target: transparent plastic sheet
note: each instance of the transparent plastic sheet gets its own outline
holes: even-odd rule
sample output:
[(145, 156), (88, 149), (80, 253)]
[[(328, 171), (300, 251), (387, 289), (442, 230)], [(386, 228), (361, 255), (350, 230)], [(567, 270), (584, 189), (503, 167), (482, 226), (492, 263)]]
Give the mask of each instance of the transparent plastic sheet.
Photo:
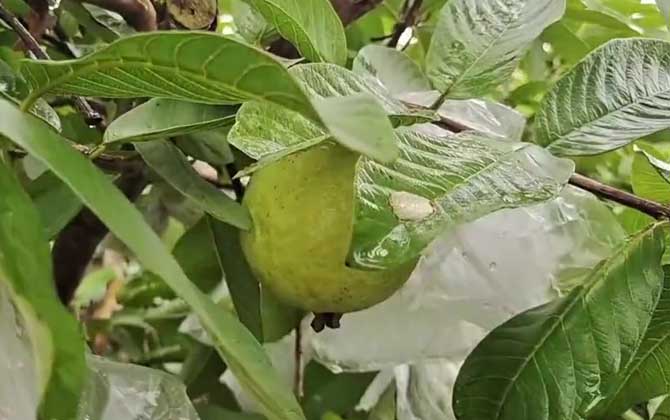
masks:
[[(184, 385), (175, 377), (160, 371), (135, 365), (114, 362), (94, 356), (88, 356), (89, 378), (80, 403), (80, 412), (78, 420), (200, 420), (186, 393)], [(0, 282), (0, 379), (0, 420), (35, 420), (38, 403), (38, 393), (35, 366), (30, 343), (7, 292), (6, 288)]]
[(80, 420), (200, 420), (187, 395), (184, 385), (176, 378), (164, 372), (135, 365), (114, 362), (95, 356), (89, 356), (87, 360), (90, 371), (88, 385), (80, 406)]
[[(477, 99), (469, 100), (447, 100), (438, 110), (439, 115), (469, 128), (483, 133), (520, 142), (526, 125), (526, 118), (517, 111), (502, 104), (490, 101)], [(439, 97), (439, 91), (427, 91), (425, 92), (413, 92), (400, 95), (399, 99), (419, 106), (431, 106)]]
[(599, 261), (607, 256), (614, 245), (625, 237), (625, 233), (609, 210), (593, 196), (569, 186), (557, 199), (536, 206), (498, 212), (461, 227), (439, 238), (425, 251), (424, 256), (406, 286), (385, 302), (367, 310), (345, 315), (340, 330), (329, 330), (314, 336), (311, 342), (316, 359), (335, 371), (343, 370), (366, 371), (426, 360), (448, 358), (457, 362), (463, 360), (486, 333), (512, 316), (557, 297), (560, 289), (567, 289)]
[(0, 283), (0, 420), (21, 420), (34, 419), (36, 415), (38, 402), (38, 387), (35, 367), (33, 360), (31, 344), (29, 338), (9, 297), (9, 292), (2, 282)]

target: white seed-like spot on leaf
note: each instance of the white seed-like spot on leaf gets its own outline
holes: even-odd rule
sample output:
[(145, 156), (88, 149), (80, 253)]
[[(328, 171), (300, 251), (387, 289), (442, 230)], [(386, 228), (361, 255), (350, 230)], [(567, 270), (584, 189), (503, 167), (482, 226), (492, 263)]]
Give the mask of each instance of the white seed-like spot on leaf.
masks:
[(419, 221), (428, 217), (434, 213), (435, 209), (431, 201), (425, 198), (409, 192), (393, 192), (390, 197), (389, 201), (394, 213), (400, 220), (413, 221)]

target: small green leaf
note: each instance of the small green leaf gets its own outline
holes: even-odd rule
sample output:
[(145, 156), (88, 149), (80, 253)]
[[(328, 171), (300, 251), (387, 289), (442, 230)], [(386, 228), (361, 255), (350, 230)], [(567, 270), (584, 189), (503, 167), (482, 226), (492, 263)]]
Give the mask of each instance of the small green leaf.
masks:
[(42, 224), (45, 229), (47, 239), (52, 239), (75, 217), (82, 207), (82, 203), (66, 184), (65, 184), (51, 172), (47, 171), (29, 184), (27, 187), (27, 191), (31, 198), (41, 217)]
[(232, 39), (212, 33), (198, 32), (155, 32), (123, 38), (96, 52), (77, 60), (55, 61), (40, 61), (28, 60), (23, 62), (22, 73), (33, 89), (26, 102), (31, 103), (45, 93), (120, 98), (147, 97), (168, 98), (216, 105), (235, 104), (254, 99), (278, 104), (302, 113), (309, 117), (318, 119), (307, 97), (282, 65), (267, 53)]
[(8, 138), (42, 161), (74, 191), (80, 198), (136, 256), (144, 268), (158, 275), (185, 301), (189, 304), (209, 333), (219, 353), (245, 389), (256, 398), (268, 420), (306, 420), (297, 401), (279, 378), (263, 349), (247, 329), (230, 313), (213, 302), (188, 279), (176, 261), (166, 249), (160, 239), (145, 222), (141, 214), (123, 195), (93, 164), (70, 147), (67, 142), (35, 118), (21, 112), (6, 101), (0, 100), (0, 114), (3, 118), (0, 128), (0, 134)]
[(226, 283), (238, 317), (243, 324), (252, 332), (259, 342), (263, 342), (263, 329), (261, 311), (261, 293), (259, 283), (253, 275), (240, 246), (239, 231), (232, 226), (209, 218), (208, 223), (212, 233), (218, 260), (225, 276)]
[(558, 194), (574, 170), (572, 162), (554, 157), (539, 147), (528, 144), (490, 138), (470, 131), (455, 135), (443, 130), (436, 133), (410, 128), (397, 128), (396, 133), (402, 154), (394, 163), (384, 165), (365, 158), (358, 162), (355, 180), (355, 204), (354, 227), (350, 259), (353, 264), (372, 269), (394, 267), (415, 258), (439, 233), (498, 210), (525, 206), (552, 198)]
[(622, 147), (637, 139), (661, 130), (670, 127), (667, 108), (670, 103), (668, 96), (670, 92), (670, 43), (664, 41), (647, 39), (622, 39), (612, 41), (595, 51), (564, 76), (547, 95), (536, 117), (536, 142), (558, 155), (590, 155), (602, 153)]
[(394, 139), (393, 128), (383, 108), (371, 94), (364, 93), (355, 95), (325, 98), (314, 102), (321, 115), (329, 133), (341, 143), (348, 148), (364, 155), (369, 156), (381, 162), (391, 162), (396, 159), (399, 153), (398, 147)]
[(645, 159), (648, 164), (653, 168), (658, 176), (665, 181), (665, 185), (659, 185), (661, 191), (665, 192), (664, 202), (670, 202), (670, 164), (663, 159), (658, 157), (653, 153), (640, 146), (634, 145), (634, 150), (637, 154), (636, 157), (640, 156)]
[(633, 146), (636, 152), (633, 158), (633, 162), (630, 179), (633, 191), (638, 196), (664, 204), (670, 204), (670, 186), (667, 182), (650, 161), (647, 156), (651, 157), (657, 160), (664, 160), (670, 156), (652, 145), (640, 143)]
[(259, 12), (250, 6), (243, 0), (233, 0), (230, 5), (231, 9), (230, 12), (233, 17), (234, 22), (239, 34), (243, 38), (249, 43), (253, 45), (262, 45), (264, 41), (277, 37), (277, 32), (263, 17)]
[(216, 168), (221, 168), (235, 161), (235, 157), (228, 143), (227, 136), (235, 121), (234, 116), (229, 126), (209, 131), (201, 131), (182, 137), (176, 139), (177, 146), (188, 155), (194, 158), (208, 163)]
[[(40, 400), (38, 416), (40, 420), (70, 420), (76, 417), (79, 400), (86, 379), (86, 368), (84, 356), (85, 344), (76, 321), (61, 304), (54, 287), (50, 249), (39, 216), (29, 197), (11, 171), (4, 163), (0, 162), (0, 189), (2, 196), (0, 203), (0, 281), (8, 286), (11, 299), (22, 317), (29, 335), (36, 367)], [(2, 115), (10, 118), (7, 122), (21, 124), (2, 111)], [(11, 107), (8, 103), (0, 99), (1, 103)], [(1, 126), (0, 134), (6, 134)], [(42, 125), (45, 131), (52, 131)]]
[(561, 18), (565, 10), (565, 0), (516, 0), (510, 1), (488, 0), (450, 0), (442, 9), (426, 58), (426, 71), (435, 88), (448, 94), (449, 98), (471, 98), (489, 93), (510, 76), (520, 60), (531, 44), (547, 26)]
[(404, 53), (393, 48), (370, 44), (360, 50), (353, 63), (353, 72), (362, 76), (368, 76), (379, 80), (391, 94), (396, 94), (414, 92), (420, 92), (432, 90), (430, 82), (419, 66)]
[[(229, 142), (248, 155), (256, 159), (261, 159), (272, 154), (276, 158), (288, 149), (301, 150), (336, 134), (294, 112), (269, 104), (251, 102), (243, 105), (237, 115), (237, 121), (229, 135)], [(369, 94), (381, 105), (392, 122), (408, 124), (413, 124), (432, 121), (435, 117), (418, 110), (412, 109), (393, 97), (378, 81), (363, 77), (341, 67), (327, 64), (311, 64), (293, 67), (290, 72), (303, 83), (304, 88), (315, 101), (332, 98)], [(386, 126), (378, 110), (373, 110), (379, 106), (368, 100), (361, 105), (367, 109), (349, 122), (337, 107), (318, 107), (324, 120), (330, 120), (331, 129), (338, 129), (339, 124), (348, 124), (354, 131), (340, 135), (348, 136), (335, 139), (347, 147), (358, 147), (357, 152), (374, 145), (369, 141), (373, 125)], [(393, 154), (377, 150), (373, 156), (381, 160)], [(380, 146), (390, 150), (394, 142), (392, 138), (384, 141)], [(352, 111), (344, 109), (348, 116)], [(373, 137), (380, 136), (372, 132)]]
[(341, 65), (346, 63), (347, 54), (346, 39), (342, 22), (333, 8), (329, 0), (312, 0), (308, 1), (294, 0), (244, 0), (262, 15), (268, 23), (272, 24), (283, 37), (292, 42), (304, 57), (313, 62), (329, 62)]
[(213, 238), (208, 217), (202, 217), (195, 225), (185, 232), (175, 246), (173, 254), (188, 277), (200, 290), (206, 293), (212, 292), (221, 282), (223, 278), (223, 273), (218, 260), (218, 253)]
[(248, 230), (251, 225), (250, 217), (246, 209), (211, 184), (199, 177), (186, 158), (178, 148), (168, 141), (156, 140), (154, 141), (135, 143), (136, 148), (146, 163), (173, 187), (186, 196), (190, 198), (204, 211), (220, 220), (242, 229)]
[(459, 420), (502, 419), (516, 420), (526, 418), (537, 420), (580, 419), (589, 418), (594, 405), (615, 392), (622, 374), (630, 367), (640, 346), (663, 288), (663, 272), (660, 265), (663, 252), (663, 230), (668, 226), (655, 224), (625, 242), (609, 257), (595, 267), (581, 286), (576, 287), (568, 296), (518, 315), (489, 334), (468, 357), (456, 381), (454, 400), (454, 410)]
[(209, 130), (232, 125), (235, 120), (236, 109), (232, 107), (205, 105), (165, 99), (153, 99), (122, 115), (110, 124), (104, 134), (103, 141), (107, 143), (158, 139), (193, 133), (198, 131)]

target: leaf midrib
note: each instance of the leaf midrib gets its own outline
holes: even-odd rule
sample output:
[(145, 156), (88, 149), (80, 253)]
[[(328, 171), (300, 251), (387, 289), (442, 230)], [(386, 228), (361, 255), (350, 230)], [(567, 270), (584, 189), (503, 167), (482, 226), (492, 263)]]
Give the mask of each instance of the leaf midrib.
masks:
[[(253, 100), (275, 104), (286, 108), (285, 105), (269, 100), (265, 97), (246, 91), (240, 90), (227, 82), (202, 76), (202, 74), (190, 69), (161, 64), (152, 63), (138, 59), (132, 59), (125, 58), (121, 59), (99, 59), (87, 64), (70, 64), (71, 70), (58, 77), (51, 79), (41, 87), (33, 90), (29, 96), (23, 101), (22, 108), (30, 107), (39, 98), (51, 90), (55, 89), (69, 79), (78, 78), (84, 75), (94, 73), (98, 70), (102, 70), (111, 68), (146, 67), (161, 69), (167, 69), (173, 72), (180, 72), (192, 77), (197, 80), (219, 83), (234, 93), (239, 95), (248, 97)], [(307, 97), (303, 92), (305, 103), (310, 107), (316, 116), (318, 114)], [(228, 102), (218, 102), (217, 105), (224, 105), (229, 104)], [(285, 95), (279, 92), (283, 97), (296, 97), (292, 95)], [(301, 89), (296, 82), (296, 88)], [(72, 67), (78, 67), (76, 71)]]

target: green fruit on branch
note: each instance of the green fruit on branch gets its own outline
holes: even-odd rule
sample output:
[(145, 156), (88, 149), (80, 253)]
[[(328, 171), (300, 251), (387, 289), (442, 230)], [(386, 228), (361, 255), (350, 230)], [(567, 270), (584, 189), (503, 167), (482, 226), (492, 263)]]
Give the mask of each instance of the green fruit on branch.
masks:
[(253, 270), (263, 285), (286, 303), (316, 313), (344, 313), (365, 309), (386, 299), (405, 283), (414, 268), (416, 261), (393, 270), (379, 271), (365, 271), (348, 268), (345, 263), (352, 234), (352, 225), (355, 169), (359, 155), (338, 145), (327, 143), (290, 156), (257, 171), (252, 177), (244, 201), (251, 214), (253, 225), (252, 231), (242, 234), (242, 247)]

